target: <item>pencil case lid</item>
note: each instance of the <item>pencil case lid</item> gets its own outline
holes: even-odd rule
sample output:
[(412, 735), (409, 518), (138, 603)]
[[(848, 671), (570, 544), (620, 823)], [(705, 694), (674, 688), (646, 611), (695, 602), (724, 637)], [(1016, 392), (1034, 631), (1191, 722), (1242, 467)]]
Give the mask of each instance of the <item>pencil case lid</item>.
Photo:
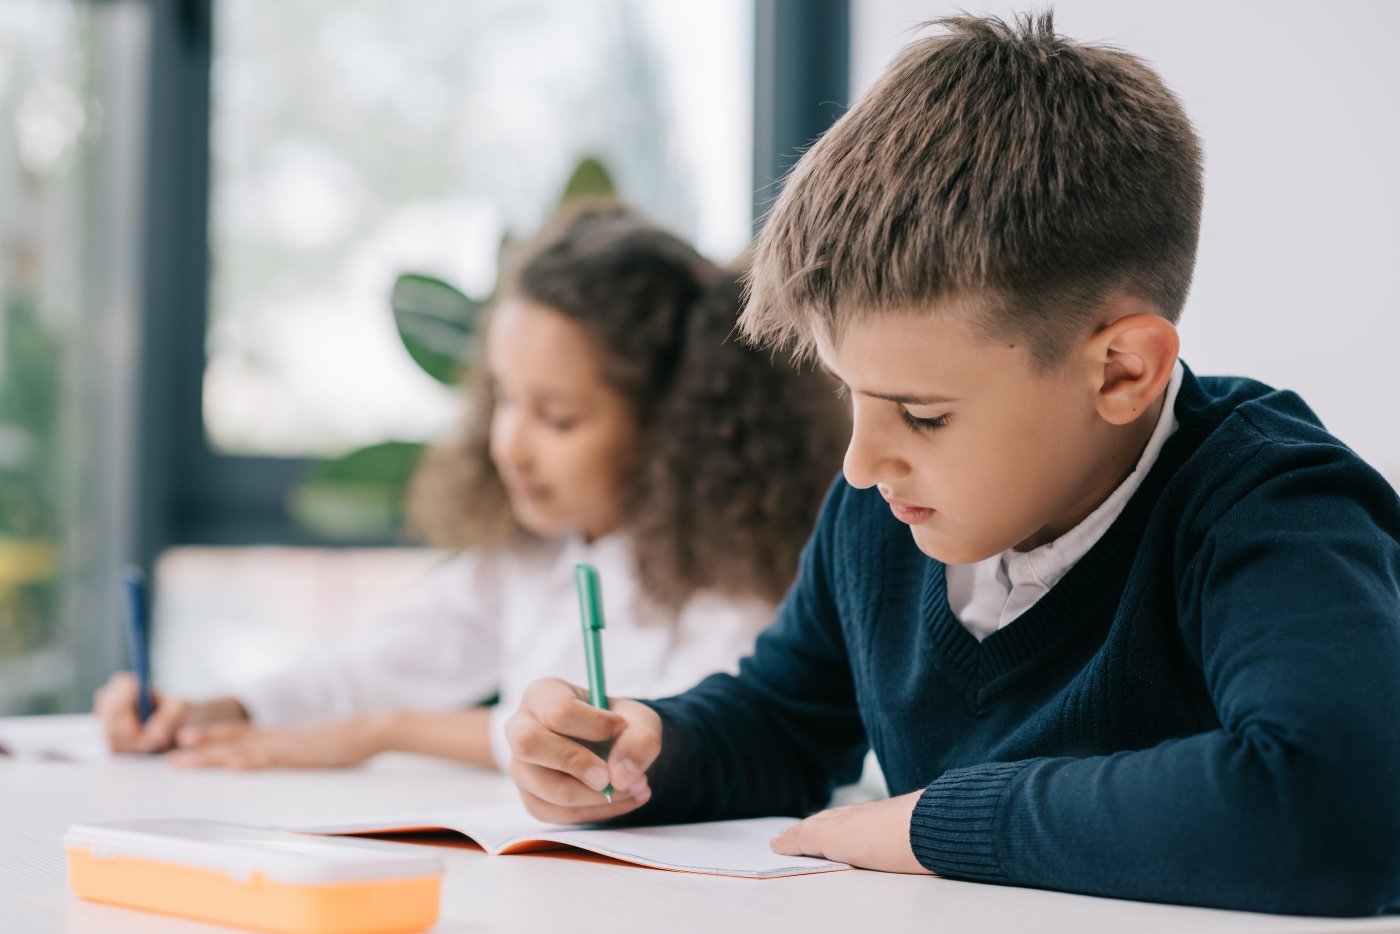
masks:
[(442, 876), (445, 867), (440, 857), (413, 845), (355, 838), (318, 836), (197, 819), (148, 819), (71, 825), (64, 837), (64, 848), (85, 850), (98, 859), (125, 857), (223, 872), (236, 881), (247, 881), (259, 874), (272, 881), (302, 885)]

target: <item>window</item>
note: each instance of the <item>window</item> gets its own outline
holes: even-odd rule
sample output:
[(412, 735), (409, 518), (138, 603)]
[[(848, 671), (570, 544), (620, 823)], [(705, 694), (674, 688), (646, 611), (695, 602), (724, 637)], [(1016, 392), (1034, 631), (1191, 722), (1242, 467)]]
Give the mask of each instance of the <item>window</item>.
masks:
[(428, 439), (456, 415), (454, 393), (425, 381), (400, 352), (386, 305), (393, 276), (410, 269), (436, 273), (479, 295), (490, 289), (500, 235), (527, 235), (543, 220), (575, 159), (595, 155), (607, 165), (623, 195), (724, 261), (742, 250), (774, 178), (838, 111), (846, 81), (846, 0), (719, 0), (701, 5), (639, 0), (423, 0), (266, 4), (219, 0), (5, 0), (0, 26), (0, 713), (79, 710), (125, 655), (115, 576), (125, 562), (151, 567), (172, 545), (325, 544), (287, 517), (286, 494), (318, 459), (382, 438)]
[(128, 51), (142, 24), (141, 11), (129, 5), (37, 0), (10, 0), (0, 21), (0, 711), (8, 713), (72, 709), (83, 705), (97, 671), (108, 666), (119, 633), (113, 615), (112, 571), (115, 552), (124, 547), (121, 485), (128, 480), (131, 370), (124, 357), (134, 334), (131, 236), (136, 157), (131, 141), (140, 131), (137, 74)]
[(745, 248), (752, 224), (753, 14), (752, 0), (681, 4), (618, 0), (484, 0), (480, 2), (303, 0), (297, 4), (217, 3), (213, 28), (208, 364), (204, 377), (204, 424), (214, 449), (231, 454), (322, 457), (390, 438), (420, 440), (438, 437), (458, 413), (454, 393), (419, 372), (399, 345), (388, 310), (388, 293), (397, 273), (429, 271), (482, 298), (491, 292), (502, 235), (528, 236), (545, 218), (576, 161), (594, 155), (609, 169), (624, 196), (691, 238), (716, 259), (729, 260)]

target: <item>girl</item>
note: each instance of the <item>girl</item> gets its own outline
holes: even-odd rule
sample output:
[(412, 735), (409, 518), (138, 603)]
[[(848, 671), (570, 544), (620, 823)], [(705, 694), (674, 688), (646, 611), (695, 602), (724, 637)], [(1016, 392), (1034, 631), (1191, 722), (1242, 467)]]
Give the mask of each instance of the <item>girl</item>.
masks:
[(96, 694), (95, 707), (114, 751), (172, 751), (180, 764), (237, 767), (346, 765), (385, 750), (409, 751), (504, 767), (510, 758), (503, 727), (526, 685), (543, 676), (580, 680), (584, 665), (572, 566), (581, 560), (597, 565), (603, 581), (610, 689), (625, 696), (662, 696), (683, 690), (711, 672), (734, 669), (788, 585), (826, 485), (839, 467), (847, 422), (822, 376), (798, 373), (729, 339), (741, 302), (735, 274), (710, 264), (684, 243), (617, 205), (590, 205), (558, 221), (507, 275), (486, 329), (484, 366), (474, 367), (469, 383), (473, 418), (461, 440), (426, 457), (409, 494), (410, 522), (432, 545), (462, 550), (378, 622), (284, 672), (245, 686), (231, 697), (195, 702), (157, 695), (156, 711), (143, 727), (135, 715), (136, 679), (121, 672)]

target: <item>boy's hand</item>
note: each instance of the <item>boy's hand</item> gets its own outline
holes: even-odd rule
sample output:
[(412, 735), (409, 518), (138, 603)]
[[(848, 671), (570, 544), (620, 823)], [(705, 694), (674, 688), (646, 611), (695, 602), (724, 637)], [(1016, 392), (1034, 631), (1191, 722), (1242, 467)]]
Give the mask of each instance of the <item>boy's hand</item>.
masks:
[[(661, 750), (661, 719), (652, 709), (633, 700), (609, 700), (609, 712), (591, 707), (586, 690), (558, 679), (543, 679), (530, 685), (517, 712), (508, 720), (507, 733), (513, 757), (507, 772), (515, 782), (528, 812), (542, 821), (567, 824), (605, 821), (629, 812), (645, 804), (652, 794), (645, 773)], [(606, 763), (584, 743), (612, 742)], [(612, 804), (607, 802), (602, 791), (610, 782), (613, 788)]]
[(813, 815), (773, 839), (772, 848), (776, 853), (824, 858), (871, 870), (917, 874), (931, 874), (914, 856), (910, 842), (910, 822), (915, 805), (922, 794), (922, 790), (893, 798), (856, 804), (826, 810)]
[(248, 723), (225, 722), (183, 727), (176, 735), (178, 748), (167, 757), (173, 765), (184, 767), (217, 767), (239, 770), (285, 767), (334, 767), (355, 765), (382, 750), (377, 718), (370, 716), (290, 728), (260, 729)]
[(124, 753), (149, 753), (163, 751), (173, 746), (176, 731), (188, 721), (191, 705), (187, 702), (152, 690), (153, 712), (144, 725), (139, 721), (138, 708), (139, 681), (131, 671), (115, 673), (93, 696), (93, 710), (102, 724), (107, 742), (112, 751)]

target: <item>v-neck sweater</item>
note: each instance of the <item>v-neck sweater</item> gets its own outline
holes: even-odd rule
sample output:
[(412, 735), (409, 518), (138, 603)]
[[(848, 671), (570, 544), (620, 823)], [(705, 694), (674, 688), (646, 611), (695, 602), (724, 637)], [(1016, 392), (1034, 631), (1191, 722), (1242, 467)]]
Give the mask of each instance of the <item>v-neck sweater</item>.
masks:
[(875, 751), (893, 796), (920, 790), (908, 840), (921, 865), (944, 876), (1145, 900), (1305, 914), (1355, 915), (1400, 910), (1400, 502), (1387, 481), (1328, 433), (1298, 396), (1240, 378), (1196, 378), (1188, 369), (1175, 405), (1178, 424), (1146, 478), (1099, 541), (1025, 614), (979, 643), (948, 605), (944, 565), (922, 554), (876, 492), (834, 483), (790, 594), (737, 675), (714, 675), (683, 695), (651, 703), (663, 719), (663, 749), (650, 774), (654, 797), (632, 820), (670, 821), (807, 813), (824, 805), (834, 784), (854, 779), (868, 744)]

